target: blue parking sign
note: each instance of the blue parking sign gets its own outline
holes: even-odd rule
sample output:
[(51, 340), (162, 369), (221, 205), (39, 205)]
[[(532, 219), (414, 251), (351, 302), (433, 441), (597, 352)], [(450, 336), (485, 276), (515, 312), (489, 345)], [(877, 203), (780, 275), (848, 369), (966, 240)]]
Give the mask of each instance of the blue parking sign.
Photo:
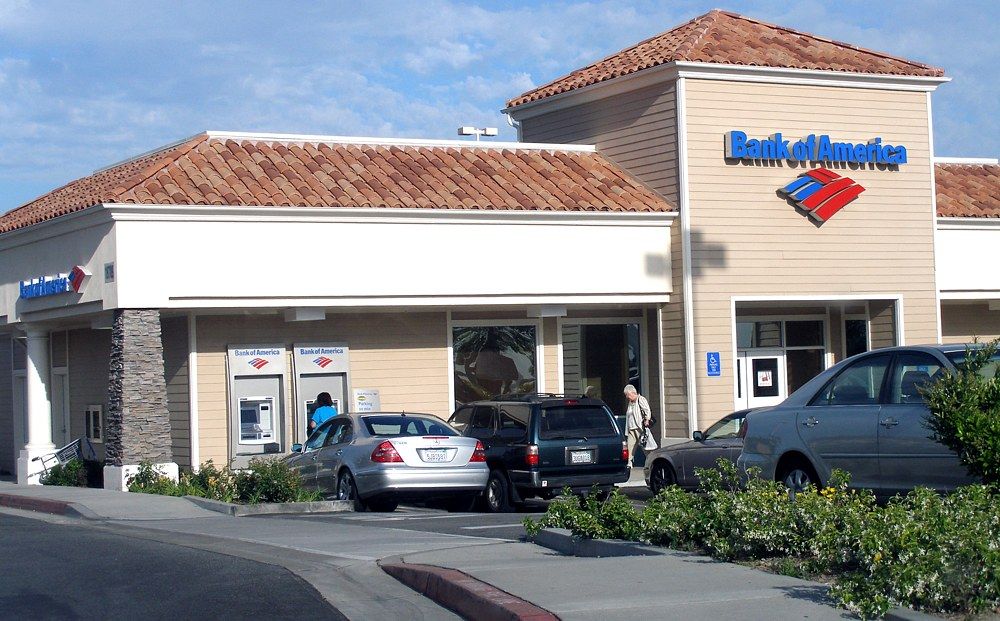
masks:
[(720, 352), (707, 352), (706, 366), (707, 370), (707, 375), (710, 377), (717, 377), (721, 376), (721, 359)]

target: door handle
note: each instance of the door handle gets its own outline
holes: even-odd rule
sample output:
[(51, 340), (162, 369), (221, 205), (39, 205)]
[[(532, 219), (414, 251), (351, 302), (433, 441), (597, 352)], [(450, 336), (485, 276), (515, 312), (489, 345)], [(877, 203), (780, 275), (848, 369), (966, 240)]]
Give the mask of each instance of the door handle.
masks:
[(809, 418), (802, 422), (803, 425), (811, 428), (819, 424), (821, 422), (813, 416), (810, 416)]
[(880, 423), (884, 428), (888, 429), (895, 426), (900, 423), (894, 418), (890, 417), (881, 421)]
[(343, 450), (341, 449), (336, 451), (335, 455), (340, 456), (343, 454)]
[(313, 460), (311, 461), (316, 461), (318, 458), (318, 452), (319, 451), (315, 452), (314, 453), (311, 459)]

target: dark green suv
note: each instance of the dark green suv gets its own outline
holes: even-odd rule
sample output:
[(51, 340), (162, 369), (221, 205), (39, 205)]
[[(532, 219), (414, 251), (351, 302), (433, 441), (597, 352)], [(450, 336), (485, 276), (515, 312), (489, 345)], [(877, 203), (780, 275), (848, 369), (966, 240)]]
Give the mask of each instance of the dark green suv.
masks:
[(568, 486), (578, 493), (586, 492), (596, 485), (604, 492), (629, 479), (627, 446), (618, 423), (605, 403), (597, 399), (547, 394), (534, 394), (525, 396), (504, 397), (461, 405), (448, 422), (466, 436), (479, 439), (485, 447), (490, 473), (483, 504), (490, 512), (507, 512), (526, 499), (534, 497), (551, 498)]

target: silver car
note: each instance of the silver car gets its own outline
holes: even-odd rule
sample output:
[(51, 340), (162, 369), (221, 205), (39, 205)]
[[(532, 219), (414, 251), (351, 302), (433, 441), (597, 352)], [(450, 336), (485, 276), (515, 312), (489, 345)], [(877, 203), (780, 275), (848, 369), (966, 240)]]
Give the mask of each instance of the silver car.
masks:
[(304, 446), (296, 445), (286, 462), (299, 473), (305, 486), (342, 500), (353, 501), (356, 510), (394, 511), (400, 500), (443, 500), (454, 510), (469, 510), (476, 498), (485, 488), (489, 475), (483, 444), (476, 439), (464, 437), (442, 420), (431, 415), (404, 413), (342, 414), (325, 422), (310, 435)]
[(695, 468), (714, 468), (719, 458), (724, 458), (734, 463), (741, 451), (743, 442), (740, 431), (747, 414), (754, 410), (740, 410), (724, 417), (703, 432), (697, 430), (693, 434), (693, 440), (661, 447), (649, 453), (646, 457), (644, 472), (646, 484), (654, 494), (668, 486), (675, 484), (686, 489), (695, 489), (698, 485), (698, 478), (695, 472)]
[(762, 477), (782, 481), (791, 489), (801, 490), (808, 484), (819, 486), (828, 481), (833, 468), (850, 472), (852, 486), (869, 489), (884, 497), (907, 491), (918, 485), (946, 491), (973, 481), (954, 452), (933, 439), (925, 421), (930, 412), (920, 391), (946, 372), (955, 370), (965, 359), (966, 345), (938, 346), (910, 346), (882, 349), (857, 355), (839, 363), (815, 377), (777, 406), (757, 410), (747, 419), (743, 449), (737, 463), (742, 471), (757, 467)]

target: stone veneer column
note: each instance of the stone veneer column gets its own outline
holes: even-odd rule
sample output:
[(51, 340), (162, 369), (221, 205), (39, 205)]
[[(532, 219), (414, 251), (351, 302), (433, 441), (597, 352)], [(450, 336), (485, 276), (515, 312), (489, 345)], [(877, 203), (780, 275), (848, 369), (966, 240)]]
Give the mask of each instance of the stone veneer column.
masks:
[(120, 309), (115, 311), (112, 333), (106, 435), (105, 488), (120, 489), (127, 483), (126, 479), (140, 462), (145, 461), (164, 465), (161, 470), (176, 477), (177, 467), (172, 463), (171, 434), (166, 390), (159, 310), (154, 309)]

